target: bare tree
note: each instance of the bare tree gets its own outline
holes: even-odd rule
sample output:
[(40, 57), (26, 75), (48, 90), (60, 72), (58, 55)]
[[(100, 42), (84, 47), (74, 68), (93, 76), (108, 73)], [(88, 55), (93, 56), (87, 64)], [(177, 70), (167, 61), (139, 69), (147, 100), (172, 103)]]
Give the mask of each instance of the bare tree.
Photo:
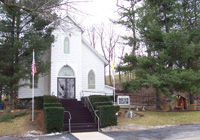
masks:
[(44, 0), (29, 0), (31, 1), (23, 0), (0, 0), (0, 4), (2, 3), (9, 8), (18, 8), (23, 10), (33, 15), (36, 15), (41, 17), (45, 19), (47, 19), (53, 21), (55, 20), (56, 16), (59, 12), (61, 13), (64, 11), (68, 13), (74, 13), (81, 12), (78, 7), (78, 4), (83, 2), (87, 2), (87, 0)]
[[(121, 51), (119, 52), (121, 52), (119, 57), (117, 58), (122, 59), (123, 58), (125, 50), (125, 45), (121, 45), (123, 46), (120, 46)], [(122, 81), (121, 80), (121, 72), (119, 70), (119, 83), (120, 85)]]
[[(98, 49), (99, 48), (102, 53), (104, 57), (108, 62), (108, 68), (109, 78), (109, 82), (110, 86), (112, 84), (111, 71), (111, 61), (114, 59), (115, 49), (119, 42), (120, 36), (121, 35), (117, 34), (117, 30), (113, 23), (105, 26), (106, 25), (102, 24), (100, 25), (94, 25), (89, 27), (89, 29), (87, 29), (87, 35), (89, 39), (90, 44), (96, 49)], [(105, 68), (105, 72), (106, 74), (106, 70)]]
[(106, 27), (103, 25), (101, 25), (98, 29), (98, 35), (100, 43), (100, 46), (103, 53), (104, 57), (108, 62), (109, 68), (109, 80), (110, 84), (112, 84), (111, 75), (111, 62), (113, 58), (114, 60), (113, 56), (115, 52), (114, 53), (115, 49), (115, 48), (119, 40), (120, 36), (116, 34), (116, 30), (113, 25), (108, 26)]
[(95, 48), (96, 48), (97, 40), (97, 33), (95, 25), (93, 25), (89, 27), (88, 26), (87, 33), (89, 40), (90, 44)]

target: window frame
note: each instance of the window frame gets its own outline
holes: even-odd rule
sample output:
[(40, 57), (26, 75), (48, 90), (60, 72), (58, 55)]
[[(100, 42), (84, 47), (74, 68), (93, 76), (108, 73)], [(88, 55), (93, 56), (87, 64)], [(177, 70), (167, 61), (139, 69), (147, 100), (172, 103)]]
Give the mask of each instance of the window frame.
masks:
[[(73, 69), (68, 65), (64, 65), (59, 71), (58, 73), (58, 77), (75, 77), (75, 73)], [(68, 67), (69, 68), (73, 75), (64, 75), (60, 74), (62, 69), (66, 68), (65, 69)]]
[[(95, 79), (96, 75), (95, 77), (95, 72), (91, 69), (88, 73), (88, 89), (96, 89), (96, 77)], [(91, 82), (92, 79), (94, 81), (95, 82), (91, 84), (90, 82)], [(90, 76), (93, 76), (93, 78), (91, 79)], [(91, 74), (92, 74), (93, 75), (91, 75)]]
[[(69, 37), (66, 36), (64, 40), (64, 49), (63, 47), (64, 51), (63, 49), (64, 54), (69, 54), (70, 52), (70, 44)], [(66, 50), (66, 43), (65, 45), (66, 40), (68, 42), (67, 46), (68, 44), (67, 48), (68, 47)]]

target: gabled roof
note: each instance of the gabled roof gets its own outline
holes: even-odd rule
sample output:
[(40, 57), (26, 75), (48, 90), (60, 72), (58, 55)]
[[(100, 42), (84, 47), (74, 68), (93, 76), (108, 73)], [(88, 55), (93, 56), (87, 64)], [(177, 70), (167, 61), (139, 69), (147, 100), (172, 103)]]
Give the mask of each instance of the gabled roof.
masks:
[(88, 48), (98, 57), (106, 64), (104, 65), (108, 65), (108, 61), (97, 52), (86, 40), (82, 37), (83, 44), (84, 42)]
[[(108, 65), (108, 61), (97, 52), (86, 40), (82, 37), (83, 44), (84, 42), (88, 48), (98, 57), (103, 61), (105, 65)], [(63, 19), (67, 17), (68, 18), (74, 23), (74, 25), (78, 27), (81, 31), (83, 34), (84, 31), (78, 23), (68, 14), (64, 16)]]
[(81, 31), (83, 34), (84, 31), (80, 25), (81, 24), (77, 24), (79, 23), (72, 17), (68, 14), (64, 15), (62, 19), (68, 18), (72, 21), (74, 25), (78, 27)]
[(188, 98), (184, 96), (179, 94), (173, 94), (172, 97), (182, 97), (187, 99)]

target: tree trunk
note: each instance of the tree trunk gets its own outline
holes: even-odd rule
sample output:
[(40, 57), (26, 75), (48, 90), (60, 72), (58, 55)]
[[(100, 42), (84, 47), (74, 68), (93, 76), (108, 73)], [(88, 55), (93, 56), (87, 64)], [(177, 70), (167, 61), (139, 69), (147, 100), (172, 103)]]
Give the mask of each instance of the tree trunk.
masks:
[(119, 83), (121, 86), (121, 74), (119, 70)]
[(2, 102), (2, 87), (0, 90), (0, 102)]
[(10, 102), (11, 104), (10, 109), (14, 109), (14, 93), (12, 91), (10, 94)]
[[(11, 40), (11, 47), (14, 48), (15, 46), (14, 47), (15, 39), (15, 31), (16, 17), (16, 13), (13, 13), (12, 18), (12, 25)], [(11, 72), (10, 76), (14, 76), (15, 70), (15, 65), (14, 67), (15, 63), (15, 55), (16, 54), (12, 53), (13, 57), (12, 60), (12, 64), (10, 72), (11, 70)], [(11, 108), (12, 109), (14, 109), (15, 105), (14, 104), (15, 100), (14, 102), (14, 91), (11, 91), (10, 94)], [(14, 80), (12, 83), (11, 81), (10, 88), (13, 88), (14, 84)]]
[(17, 93), (14, 91), (10, 93), (11, 105), (11, 109), (16, 109), (17, 107)]
[(132, 25), (132, 30), (134, 43), (133, 44), (132, 54), (136, 55), (135, 54), (136, 48), (137, 43), (136, 45), (136, 30), (135, 17), (135, 3), (134, 6), (131, 0), (131, 3), (132, 7), (131, 5), (132, 9), (130, 10), (134, 11), (132, 15), (131, 23)]
[(112, 85), (111, 77), (111, 73), (110, 62), (109, 63), (109, 77), (110, 85)]
[(161, 110), (160, 95), (156, 90), (156, 110)]
[(190, 104), (194, 104), (194, 94), (191, 94), (189, 91), (190, 99)]
[(169, 89), (169, 91), (171, 94), (172, 96), (174, 94), (174, 90), (173, 89)]

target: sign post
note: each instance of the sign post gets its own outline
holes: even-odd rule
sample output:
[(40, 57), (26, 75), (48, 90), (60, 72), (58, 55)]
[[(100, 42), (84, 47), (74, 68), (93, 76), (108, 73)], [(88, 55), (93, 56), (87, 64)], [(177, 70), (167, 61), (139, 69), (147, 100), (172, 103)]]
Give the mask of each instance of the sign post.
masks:
[(118, 96), (118, 105), (130, 105), (130, 97), (128, 96)]

